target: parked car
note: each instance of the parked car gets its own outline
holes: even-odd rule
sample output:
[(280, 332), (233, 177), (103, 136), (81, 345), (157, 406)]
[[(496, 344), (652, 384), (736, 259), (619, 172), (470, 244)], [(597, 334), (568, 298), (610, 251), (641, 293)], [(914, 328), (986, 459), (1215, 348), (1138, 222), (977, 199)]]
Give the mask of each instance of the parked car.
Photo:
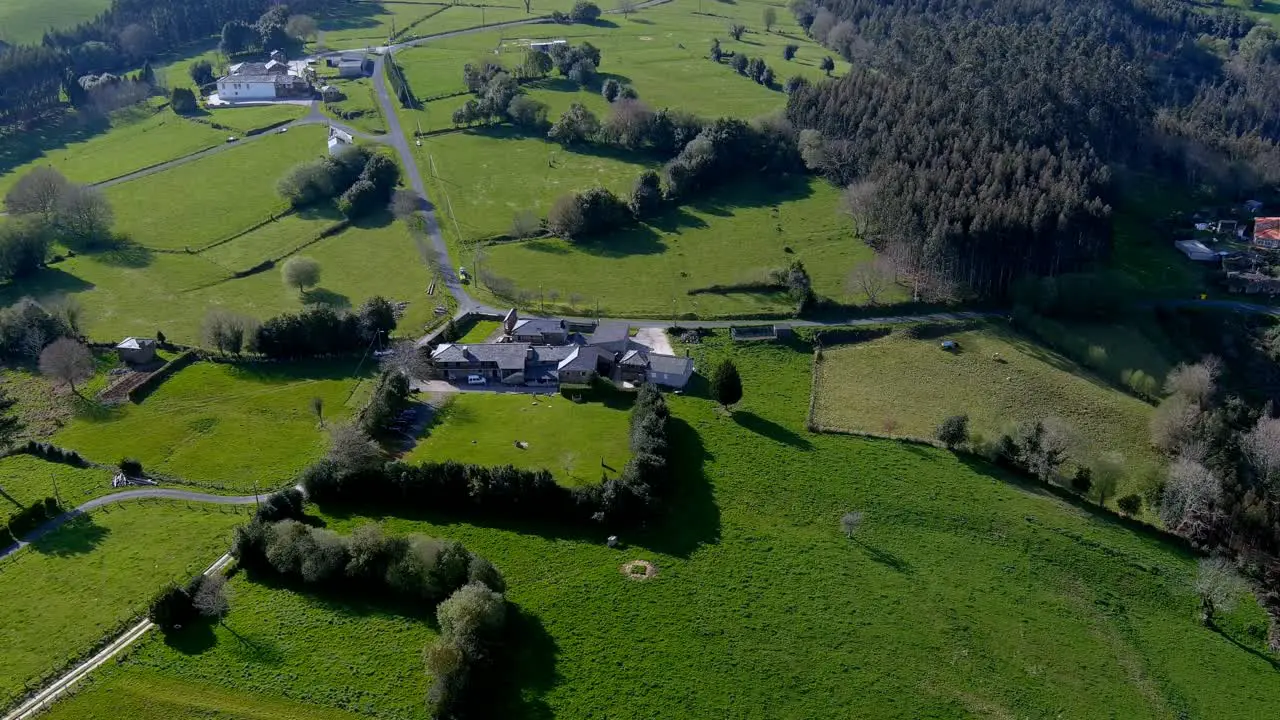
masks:
[(467, 377), (467, 385), (484, 385), (487, 383), (486, 379), (482, 376), (473, 374)]
[(228, 136), (226, 140), (227, 143), (233, 143), (237, 141), (239, 139), (235, 136)]

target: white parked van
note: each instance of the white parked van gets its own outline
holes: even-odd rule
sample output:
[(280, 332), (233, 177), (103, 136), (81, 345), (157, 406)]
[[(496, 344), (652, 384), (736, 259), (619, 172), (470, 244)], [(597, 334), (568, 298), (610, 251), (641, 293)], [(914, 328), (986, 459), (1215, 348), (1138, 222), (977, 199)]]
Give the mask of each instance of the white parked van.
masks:
[(467, 385), (486, 385), (486, 380), (483, 376), (472, 374), (467, 376)]

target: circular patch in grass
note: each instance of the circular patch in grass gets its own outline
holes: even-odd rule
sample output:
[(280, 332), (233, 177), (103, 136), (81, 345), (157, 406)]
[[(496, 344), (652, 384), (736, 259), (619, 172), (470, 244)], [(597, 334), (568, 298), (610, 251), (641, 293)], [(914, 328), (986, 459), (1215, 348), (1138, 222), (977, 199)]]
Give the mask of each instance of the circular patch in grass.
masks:
[(644, 560), (633, 560), (625, 563), (620, 566), (620, 570), (622, 574), (630, 579), (638, 581), (645, 581), (657, 575), (657, 568), (652, 562)]

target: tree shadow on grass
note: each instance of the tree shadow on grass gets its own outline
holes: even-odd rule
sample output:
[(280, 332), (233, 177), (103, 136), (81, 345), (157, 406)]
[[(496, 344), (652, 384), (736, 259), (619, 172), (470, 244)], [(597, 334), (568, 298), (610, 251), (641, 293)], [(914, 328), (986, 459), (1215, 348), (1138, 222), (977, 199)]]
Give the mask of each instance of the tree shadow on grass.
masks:
[(888, 551), (874, 546), (854, 537), (853, 541), (861, 548), (870, 559), (891, 569), (904, 574), (914, 574), (914, 568), (910, 563)]
[(662, 241), (662, 236), (652, 228), (645, 226), (636, 226), (580, 240), (574, 243), (575, 247), (588, 254), (606, 258), (617, 258), (644, 255), (662, 254), (667, 248)]
[(19, 281), (0, 284), (0, 302), (11, 304), (24, 296), (33, 296), (45, 300), (56, 299), (66, 294), (79, 293), (94, 289), (95, 285), (75, 275), (55, 267), (49, 267)]
[(103, 264), (115, 267), (136, 269), (150, 266), (154, 259), (154, 252), (150, 249), (129, 240), (125, 240), (117, 247), (92, 254), (93, 258)]
[(705, 220), (691, 212), (685, 207), (678, 206), (646, 221), (649, 226), (665, 233), (677, 233), (683, 229), (704, 229), (710, 226)]
[(477, 697), (483, 698), (476, 717), (489, 717), (518, 718), (534, 720), (550, 719), (554, 716), (544, 699), (546, 694), (563, 679), (556, 667), (556, 658), (559, 648), (538, 617), (530, 613), (514, 603), (509, 603), (504, 651), (495, 667), (480, 678), (475, 689)]
[(318, 287), (307, 291), (304, 297), (305, 304), (309, 306), (320, 305), (329, 307), (333, 309), (345, 309), (351, 307), (351, 301), (348, 296), (325, 288)]
[(108, 118), (98, 114), (72, 112), (55, 121), (40, 121), (22, 131), (0, 135), (0, 174), (4, 174), (16, 168), (39, 158), (47, 152), (66, 148), (72, 145), (89, 139), (110, 129), (111, 124)]
[(787, 428), (774, 422), (761, 417), (750, 411), (736, 411), (732, 413), (733, 421), (740, 426), (757, 434), (770, 439), (776, 442), (804, 450), (810, 450), (814, 447), (806, 438)]
[(1233, 637), (1215, 623), (1209, 627), (1221, 637), (1238, 648), (1264, 661), (1270, 665), (1273, 671), (1280, 672), (1280, 660), (1273, 656), (1241, 642)]
[(301, 380), (340, 380), (363, 379), (375, 376), (377, 369), (376, 363), (361, 362), (361, 358), (353, 357), (344, 358), (303, 360), (288, 362), (247, 362), (229, 363), (232, 374), (243, 380), (267, 383), (289, 383)]
[(78, 513), (57, 528), (32, 541), (31, 546), (34, 550), (42, 554), (64, 557), (87, 554), (93, 551), (110, 533), (109, 529), (97, 524), (89, 514)]
[(712, 457), (705, 448), (696, 430), (682, 419), (672, 417), (669, 423), (669, 434), (672, 456), (672, 489), (662, 505), (662, 516), (641, 531), (632, 543), (663, 554), (686, 558), (702, 545), (718, 543), (721, 537), (721, 518), (711, 485), (705, 473), (705, 461)]

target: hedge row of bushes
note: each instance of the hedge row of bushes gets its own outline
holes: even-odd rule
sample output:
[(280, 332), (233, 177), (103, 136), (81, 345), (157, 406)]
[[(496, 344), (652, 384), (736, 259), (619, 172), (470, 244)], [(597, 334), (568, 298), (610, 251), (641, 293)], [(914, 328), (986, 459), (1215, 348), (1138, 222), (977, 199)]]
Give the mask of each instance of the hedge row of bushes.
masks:
[(557, 484), (547, 470), (524, 470), (508, 466), (490, 467), (449, 461), (416, 465), (394, 462), (379, 466), (356, 466), (326, 458), (303, 472), (301, 482), (309, 499), (319, 504), (351, 504), (429, 509), (433, 511), (481, 516), (527, 519), (531, 517), (558, 522), (583, 523), (591, 521), (613, 525), (636, 525), (652, 515), (670, 483), (668, 426), (669, 414), (663, 395), (654, 387), (645, 385), (638, 394), (631, 418), (631, 447), (633, 455), (618, 478), (605, 479), (600, 485), (568, 489)]
[(396, 326), (394, 307), (385, 298), (375, 297), (366, 302), (355, 312), (339, 311), (327, 306), (313, 306), (296, 313), (285, 313), (266, 320), (254, 330), (249, 348), (272, 359), (292, 359), (363, 351), (375, 340), (390, 333)]
[(380, 437), (389, 433), (399, 413), (407, 407), (410, 389), (409, 379), (404, 373), (397, 370), (387, 370), (380, 375), (369, 402), (362, 411), (359, 420), (361, 428), (371, 437)]
[(62, 448), (48, 443), (29, 440), (26, 444), (18, 447), (15, 451), (38, 457), (47, 461), (65, 464), (75, 467), (86, 467), (89, 463), (74, 450)]

